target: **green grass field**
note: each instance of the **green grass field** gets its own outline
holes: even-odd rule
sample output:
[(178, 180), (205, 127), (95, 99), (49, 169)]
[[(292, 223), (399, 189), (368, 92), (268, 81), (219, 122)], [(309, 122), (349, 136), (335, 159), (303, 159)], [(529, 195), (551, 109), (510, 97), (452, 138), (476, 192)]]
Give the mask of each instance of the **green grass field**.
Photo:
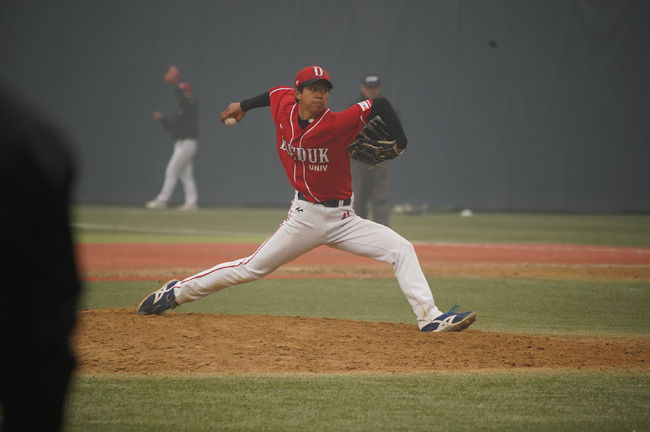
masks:
[(648, 430), (650, 423), (648, 408), (649, 376), (636, 374), (576, 373), (546, 373), (542, 374), (469, 374), (382, 376), (326, 376), (174, 377), (155, 378), (143, 377), (82, 377), (77, 379), (70, 405), (70, 430), (79, 431), (298, 431), (430, 431), (435, 430), (480, 431), (639, 431)]
[[(605, 372), (580, 370), (555, 372), (498, 372), (403, 375), (305, 375), (184, 377), (180, 376), (79, 376), (74, 379), (67, 410), (68, 431), (306, 431), (540, 430), (650, 431), (650, 371)], [(428, 279), (441, 308), (456, 303), (480, 311), (476, 329), (512, 333), (563, 334), (587, 336), (650, 337), (650, 281), (433, 278)], [(363, 320), (413, 323), (412, 312), (393, 279), (268, 279), (222, 291), (199, 302), (184, 305), (178, 312), (323, 316)], [(392, 226), (411, 241), (568, 243), (600, 245), (650, 247), (650, 215), (479, 214), (469, 219), (446, 213), (415, 216), (395, 215)], [(151, 212), (132, 207), (85, 206), (75, 210), (77, 239), (81, 242), (250, 242), (262, 241), (287, 214), (283, 209), (205, 209), (193, 214), (180, 214), (173, 211)], [(81, 308), (131, 307), (153, 288), (150, 282), (86, 282)]]
[[(391, 220), (393, 228), (409, 240), (416, 242), (499, 242), (554, 243), (650, 247), (650, 215), (591, 215), (478, 213), (469, 218), (460, 217), (455, 213), (434, 213), (415, 216), (395, 214)], [(255, 242), (264, 240), (288, 214), (286, 209), (209, 208), (195, 213), (185, 214), (172, 210), (151, 212), (132, 207), (82, 206), (75, 211), (80, 241), (99, 242)]]

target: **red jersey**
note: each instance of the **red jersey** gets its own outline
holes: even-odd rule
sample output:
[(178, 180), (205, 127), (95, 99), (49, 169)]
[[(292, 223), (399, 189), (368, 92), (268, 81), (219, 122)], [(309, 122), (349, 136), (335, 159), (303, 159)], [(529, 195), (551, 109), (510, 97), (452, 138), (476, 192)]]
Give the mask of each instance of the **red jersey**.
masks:
[(298, 123), (298, 105), (295, 99), (295, 89), (288, 87), (275, 87), (269, 91), (271, 112), (276, 129), (277, 150), (289, 181), (293, 187), (311, 201), (320, 202), (332, 199), (340, 200), (350, 198), (352, 194), (348, 147), (366, 123), (372, 107), (372, 100), (362, 101), (343, 111), (335, 112), (326, 109), (303, 129)]

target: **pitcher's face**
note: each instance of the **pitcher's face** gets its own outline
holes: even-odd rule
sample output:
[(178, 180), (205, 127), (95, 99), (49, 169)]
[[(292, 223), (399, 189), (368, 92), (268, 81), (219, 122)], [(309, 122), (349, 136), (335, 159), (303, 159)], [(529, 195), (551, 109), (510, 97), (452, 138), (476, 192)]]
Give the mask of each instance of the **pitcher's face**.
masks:
[(303, 112), (309, 113), (311, 118), (315, 117), (328, 107), (330, 92), (330, 88), (325, 83), (319, 82), (315, 83), (296, 90), (295, 96)]

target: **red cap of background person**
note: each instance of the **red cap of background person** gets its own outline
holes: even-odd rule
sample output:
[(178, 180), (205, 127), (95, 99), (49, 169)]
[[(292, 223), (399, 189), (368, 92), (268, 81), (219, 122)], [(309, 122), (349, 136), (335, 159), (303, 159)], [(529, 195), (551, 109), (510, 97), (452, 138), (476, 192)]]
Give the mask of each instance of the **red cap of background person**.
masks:
[(192, 91), (192, 88), (190, 84), (185, 82), (183, 82), (179, 84), (179, 88), (183, 91)]
[(304, 68), (300, 70), (296, 76), (295, 81), (295, 87), (305, 86), (313, 84), (318, 81), (325, 81), (326, 85), (332, 90), (333, 86), (330, 80), (330, 77), (327, 71), (321, 67), (316, 65), (312, 65)]

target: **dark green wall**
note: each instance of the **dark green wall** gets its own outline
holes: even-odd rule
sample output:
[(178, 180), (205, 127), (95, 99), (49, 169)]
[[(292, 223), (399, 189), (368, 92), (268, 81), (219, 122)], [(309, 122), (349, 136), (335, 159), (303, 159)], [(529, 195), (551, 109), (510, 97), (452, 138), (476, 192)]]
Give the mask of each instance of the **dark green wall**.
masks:
[(336, 86), (330, 104), (339, 110), (355, 99), (360, 77), (368, 71), (382, 75), (385, 93), (398, 109), (410, 140), (408, 153), (392, 163), (391, 201), (486, 210), (619, 212), (650, 211), (650, 1), (489, 0), (389, 1), (195, 1), (5, 0), (0, 5), (0, 79), (62, 124), (81, 150), (82, 176), (77, 195), (81, 202), (141, 204), (155, 196), (161, 186), (163, 171), (171, 151), (171, 140), (151, 118), (153, 110), (168, 112), (176, 105), (171, 91), (160, 79), (168, 64), (178, 64), (200, 99), (200, 150), (195, 169), (203, 205), (285, 205), (292, 195), (275, 154), (272, 123), (266, 109), (250, 113), (243, 124), (228, 129), (215, 119), (228, 103), (258, 94), (277, 84), (290, 84), (298, 68), (316, 63), (328, 69)]

